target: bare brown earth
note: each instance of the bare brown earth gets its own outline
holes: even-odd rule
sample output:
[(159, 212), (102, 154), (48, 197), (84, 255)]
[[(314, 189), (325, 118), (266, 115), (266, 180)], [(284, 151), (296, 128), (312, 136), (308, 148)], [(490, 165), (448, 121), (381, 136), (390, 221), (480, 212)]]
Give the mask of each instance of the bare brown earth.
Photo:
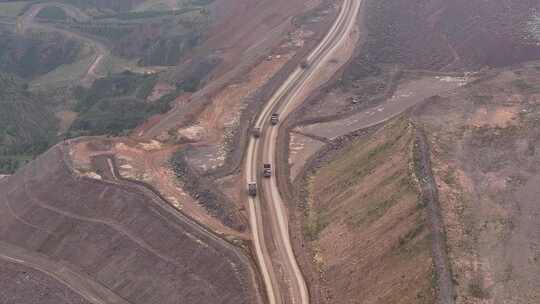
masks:
[(540, 4), (535, 0), (517, 0), (513, 1), (497, 0), (490, 1), (474, 0), (458, 0), (454, 1), (434, 0), (397, 0), (385, 0), (379, 1), (371, 0), (366, 4), (369, 11), (367, 23), (369, 34), (363, 54), (353, 63), (354, 67), (346, 77), (374, 74), (377, 70), (384, 69), (384, 64), (399, 64), (409, 68), (433, 70), (474, 70), (485, 66), (494, 67), (506, 66), (523, 61), (538, 59), (540, 46), (530, 31), (530, 24)]
[(366, 135), (344, 143), (339, 150), (328, 149), (312, 160), (311, 169), (303, 178), (306, 189), (306, 204), (302, 223), (306, 249), (318, 274), (316, 282), (320, 287), (310, 291), (319, 294), (320, 303), (434, 303), (433, 274), (430, 247), (430, 240), (424, 207), (420, 199), (414, 171), (413, 157), (414, 128), (405, 117), (391, 122), (371, 135)]
[(205, 230), (187, 218), (172, 209), (160, 198), (144, 187), (127, 183), (104, 181), (93, 178), (82, 177), (72, 172), (64, 151), (65, 146), (56, 146), (12, 176), (2, 180), (0, 184), (0, 192), (5, 194), (0, 199), (0, 240), (32, 252), (40, 253), (54, 262), (62, 262), (71, 269), (85, 274), (130, 303), (177, 303), (182, 300), (191, 303), (254, 303), (260, 300), (255, 284), (256, 280), (249, 259), (236, 248)]
[[(115, 179), (121, 178), (143, 182), (153, 186), (174, 208), (188, 215), (203, 225), (210, 228), (215, 232), (243, 238), (246, 238), (243, 228), (241, 232), (223, 224), (219, 216), (210, 216), (198, 200), (189, 195), (183, 188), (182, 182), (176, 178), (169, 161), (175, 151), (183, 146), (179, 145), (164, 145), (157, 141), (141, 142), (128, 139), (121, 139), (113, 140), (93, 138), (90, 142), (83, 140), (74, 145), (71, 154), (76, 170), (87, 176), (99, 179), (106, 178), (105, 174), (112, 170), (117, 170), (118, 174)], [(104, 169), (95, 166), (93, 159), (100, 156), (104, 156), (114, 158), (114, 163), (108, 164)], [(231, 226), (244, 225), (239, 218)]]
[(493, 71), (487, 74), (487, 78), (459, 90), (457, 94), (437, 99), (419, 109), (417, 119), (427, 131), (429, 141), (432, 146), (433, 168), (439, 188), (441, 206), (448, 237), (448, 247), (457, 295), (457, 303), (536, 303), (539, 298), (540, 251), (538, 217), (540, 210), (538, 206), (538, 157), (537, 152), (540, 135), (538, 124), (539, 115), (538, 98), (540, 74), (536, 63), (531, 63), (523, 67), (517, 67), (507, 71)]
[(54, 279), (40, 272), (28, 267), (4, 261), (0, 261), (0, 285), (2, 288), (0, 291), (0, 303), (31, 303), (54, 304), (84, 304), (91, 303), (83, 298), (79, 295)]
[(233, 68), (247, 58), (241, 58), (256, 50), (266, 52), (282, 40), (286, 33), (294, 28), (292, 18), (319, 4), (319, 0), (304, 1), (300, 0), (276, 0), (272, 1), (262, 0), (253, 1), (243, 0), (228, 1), (224, 0), (217, 0), (211, 7), (212, 12), (218, 21), (211, 28), (210, 38), (207, 43), (213, 50), (217, 48), (225, 62), (220, 69), (224, 71)]

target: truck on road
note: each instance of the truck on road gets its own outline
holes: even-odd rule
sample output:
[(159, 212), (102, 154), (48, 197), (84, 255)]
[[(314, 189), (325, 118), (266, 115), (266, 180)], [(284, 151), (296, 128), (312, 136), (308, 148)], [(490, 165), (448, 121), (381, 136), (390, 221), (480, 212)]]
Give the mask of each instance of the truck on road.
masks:
[(304, 60), (300, 63), (300, 67), (303, 69), (305, 69), (309, 68), (310, 65), (307, 59), (305, 60)]
[(279, 121), (279, 114), (275, 113), (273, 115), (272, 113), (270, 120), (272, 125), (277, 125)]
[(261, 135), (261, 129), (257, 127), (254, 127), (252, 130), (252, 134), (254, 138), (259, 138)]
[(255, 183), (249, 183), (248, 186), (248, 194), (251, 196), (255, 197), (257, 194), (257, 184)]
[(272, 173), (271, 164), (266, 163), (264, 164), (263, 165), (263, 176), (267, 178), (268, 178), (272, 176)]

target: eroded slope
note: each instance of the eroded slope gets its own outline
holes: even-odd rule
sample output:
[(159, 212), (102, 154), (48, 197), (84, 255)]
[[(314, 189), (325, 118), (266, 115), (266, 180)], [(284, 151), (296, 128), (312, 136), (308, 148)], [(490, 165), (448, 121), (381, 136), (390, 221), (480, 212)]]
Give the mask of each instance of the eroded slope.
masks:
[(307, 176), (308, 204), (303, 222), (305, 237), (308, 241), (312, 257), (320, 276), (322, 303), (346, 303), (354, 299), (355, 303), (434, 303), (434, 293), (432, 280), (433, 272), (431, 259), (429, 230), (424, 206), (419, 198), (413, 170), (413, 147), (415, 131), (407, 119), (402, 118), (368, 136), (354, 140), (337, 152), (327, 152), (320, 157), (313, 173)]
[(527, 66), (506, 71), (494, 71), (489, 73), (485, 79), (462, 89), (456, 94), (438, 98), (428, 103), (418, 113), (418, 119), (427, 133), (433, 151), (432, 156), (448, 238), (448, 245), (457, 294), (457, 303), (536, 303), (540, 297), (540, 252), (538, 216), (540, 212), (538, 201), (539, 163), (538, 148), (540, 136), (539, 88), (540, 74), (535, 62)]

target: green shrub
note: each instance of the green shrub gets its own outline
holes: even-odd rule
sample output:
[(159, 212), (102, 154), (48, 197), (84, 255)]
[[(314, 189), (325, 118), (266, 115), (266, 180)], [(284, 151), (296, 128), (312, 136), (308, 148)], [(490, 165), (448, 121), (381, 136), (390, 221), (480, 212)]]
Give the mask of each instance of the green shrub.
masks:
[(155, 102), (147, 102), (146, 98), (151, 92), (158, 79), (157, 75), (140, 75), (127, 72), (101, 79), (95, 82), (90, 89), (77, 88), (74, 93), (79, 100), (74, 109), (80, 114), (71, 127), (68, 133), (68, 137), (73, 137), (85, 135), (122, 135), (126, 134), (153, 115), (165, 113), (170, 110), (172, 101), (178, 96), (178, 91), (164, 96)]

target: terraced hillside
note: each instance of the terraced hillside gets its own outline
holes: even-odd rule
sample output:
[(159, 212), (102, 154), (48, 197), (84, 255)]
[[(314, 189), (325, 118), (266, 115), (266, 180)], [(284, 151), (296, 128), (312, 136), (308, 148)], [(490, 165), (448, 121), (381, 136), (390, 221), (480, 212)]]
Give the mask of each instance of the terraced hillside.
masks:
[(54, 304), (67, 304), (71, 303), (84, 304), (89, 304), (91, 303), (76, 293), (49, 276), (34, 269), (15, 263), (0, 261), (0, 286), (2, 286), (0, 293), (0, 302), (5, 303), (31, 303)]
[[(247, 259), (237, 248), (210, 234), (186, 218), (174, 211), (151, 192), (138, 187), (105, 182), (76, 176), (65, 161), (65, 146), (58, 146), (44, 154), (9, 178), (0, 181), (0, 192), (5, 194), (0, 197), (0, 241), (19, 248), (30, 254), (41, 254), (52, 264), (61, 263), (70, 270), (81, 274), (132, 304), (142, 303), (255, 303), (259, 301), (253, 274)], [(4, 250), (0, 250), (0, 256), (10, 254)]]

